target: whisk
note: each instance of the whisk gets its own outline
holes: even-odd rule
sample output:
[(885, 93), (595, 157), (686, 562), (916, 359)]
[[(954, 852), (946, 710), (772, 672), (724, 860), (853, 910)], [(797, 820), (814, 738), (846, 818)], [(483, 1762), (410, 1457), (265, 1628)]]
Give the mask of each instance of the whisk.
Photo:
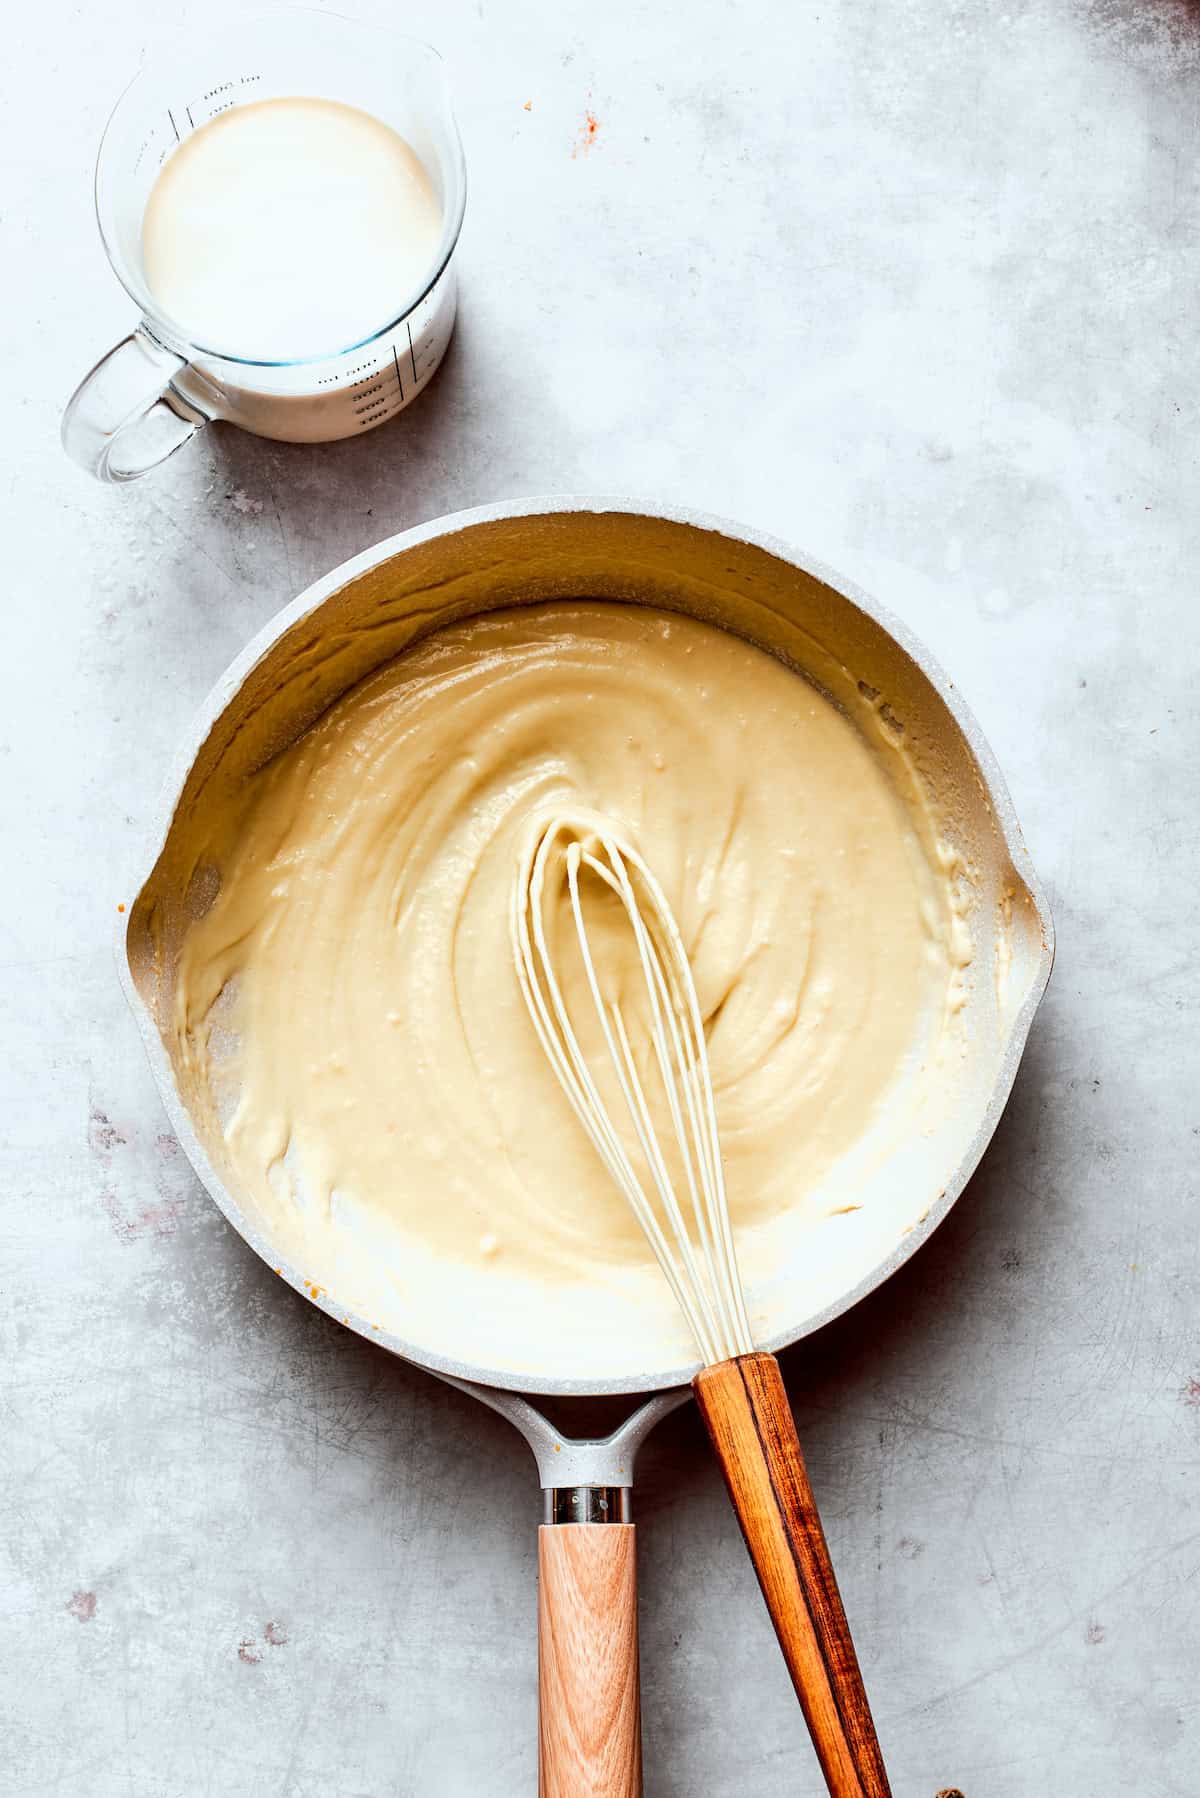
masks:
[[(631, 1208), (691, 1329), (704, 1365), (693, 1381), (694, 1394), (713, 1444), (832, 1798), (889, 1798), (890, 1791), (855, 1652), (777, 1361), (755, 1348), (741, 1284), (729, 1214), (703, 1018), (681, 933), (660, 885), (640, 855), (604, 816), (580, 810), (556, 814), (534, 835), (520, 866), (513, 894), (511, 928), (517, 973), (530, 1017), (554, 1073), (597, 1153)], [(634, 1011), (611, 994), (615, 969), (596, 956), (589, 919), (607, 896), (632, 945)], [(566, 994), (561, 952), (564, 900), (569, 923), (564, 944), (579, 951), (573, 998), (599, 1027), (599, 1060), (607, 1063), (605, 1086), (619, 1091), (620, 1103), (611, 1110), (578, 1035)]]

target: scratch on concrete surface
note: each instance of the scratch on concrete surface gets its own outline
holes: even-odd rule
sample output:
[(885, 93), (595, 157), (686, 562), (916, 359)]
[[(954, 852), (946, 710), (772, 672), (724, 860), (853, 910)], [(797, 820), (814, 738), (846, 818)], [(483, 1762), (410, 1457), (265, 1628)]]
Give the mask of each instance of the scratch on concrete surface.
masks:
[[(1086, 1613), (1073, 1615), (1014, 1652), (999, 1659), (968, 1679), (946, 1688), (928, 1699), (907, 1708), (887, 1720), (893, 1722), (921, 1714), (973, 1688), (1035, 1654), (1060, 1638), (1076, 1624), (1092, 1614), (1092, 1606)], [(1198, 1539), (1194, 1532), (1147, 1559), (1124, 1578), (1109, 1587), (1098, 1596), (1097, 1603), (1104, 1603), (1134, 1583), (1139, 1582), (1150, 1569), (1175, 1555)]]
[(138, 496), (144, 499), (152, 511), (166, 523), (198, 554), (214, 568), (229, 585), (248, 597), (252, 596), (250, 590), (242, 579), (218, 562), (205, 545), (178, 519), (158, 506), (149, 495), (143, 493)]
[(284, 558), (289, 595), (294, 591), (294, 577), (289, 545), (286, 532), (284, 527), (274, 486), (272, 485), (269, 490)]

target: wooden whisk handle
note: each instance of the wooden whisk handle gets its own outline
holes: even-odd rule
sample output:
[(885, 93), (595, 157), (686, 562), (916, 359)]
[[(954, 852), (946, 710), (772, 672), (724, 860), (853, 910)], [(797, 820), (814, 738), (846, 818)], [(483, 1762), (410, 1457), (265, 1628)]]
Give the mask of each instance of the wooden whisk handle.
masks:
[(772, 1354), (752, 1353), (705, 1368), (694, 1380), (693, 1389), (718, 1459), (832, 1798), (890, 1798), (890, 1790), (859, 1667), (778, 1363)]

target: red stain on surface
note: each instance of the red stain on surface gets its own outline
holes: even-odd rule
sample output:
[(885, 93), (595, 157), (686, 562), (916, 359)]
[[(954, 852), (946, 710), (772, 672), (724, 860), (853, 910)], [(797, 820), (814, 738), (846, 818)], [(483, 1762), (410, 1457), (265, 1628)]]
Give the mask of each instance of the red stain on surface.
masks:
[(256, 1642), (252, 1639), (246, 1638), (239, 1642), (237, 1652), (239, 1660), (247, 1665), (257, 1665), (261, 1660), (261, 1655), (258, 1651)]
[(274, 1621), (268, 1621), (264, 1627), (264, 1634), (266, 1642), (272, 1646), (281, 1646), (287, 1643), (289, 1638), (282, 1625)]
[(1181, 1394), (1184, 1403), (1194, 1408), (1200, 1408), (1200, 1379), (1194, 1376), (1189, 1378)]
[(585, 114), (572, 155), (576, 156), (587, 153), (596, 141), (599, 128), (599, 121), (589, 107)]
[(180, 1199), (165, 1199), (146, 1206), (134, 1213), (125, 1213), (114, 1192), (106, 1188), (100, 1196), (102, 1206), (116, 1234), (122, 1241), (130, 1242), (147, 1237), (163, 1238), (175, 1234), (184, 1209), (184, 1201)]
[(93, 1106), (89, 1115), (88, 1141), (93, 1154), (102, 1165), (107, 1167), (116, 1148), (127, 1143), (128, 1139), (122, 1130), (115, 1124), (104, 1110)]
[(1089, 1645), (1098, 1645), (1104, 1642), (1106, 1637), (1106, 1631), (1103, 1625), (1093, 1619), (1088, 1623), (1085, 1633), (1085, 1642)]
[(81, 1624), (90, 1622), (95, 1616), (97, 1604), (97, 1597), (94, 1591), (76, 1590), (65, 1607), (66, 1611), (77, 1619)]
[(149, 1205), (140, 1212), (133, 1226), (136, 1233), (164, 1236), (174, 1234), (180, 1217), (185, 1209), (184, 1200), (171, 1198)]
[(179, 1154), (177, 1140), (166, 1131), (155, 1136), (153, 1143), (156, 1159), (152, 1174), (158, 1196), (154, 1201), (135, 1210), (120, 1196), (132, 1182), (128, 1176), (139, 1171), (145, 1179), (144, 1161), (133, 1133), (115, 1122), (102, 1107), (92, 1104), (88, 1122), (88, 1146), (97, 1165), (107, 1176), (98, 1197), (117, 1238), (128, 1243), (144, 1237), (166, 1237), (174, 1234), (185, 1209), (186, 1199), (172, 1194), (169, 1167), (176, 1162)]

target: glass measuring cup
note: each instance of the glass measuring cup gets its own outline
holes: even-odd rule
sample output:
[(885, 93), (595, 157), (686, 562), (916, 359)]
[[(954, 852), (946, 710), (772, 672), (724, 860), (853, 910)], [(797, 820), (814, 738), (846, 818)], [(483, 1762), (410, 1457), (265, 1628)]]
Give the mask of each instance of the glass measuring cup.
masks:
[[(329, 441), (361, 433), (391, 418), (421, 392), (441, 362), (453, 328), (456, 305), (455, 252), (465, 207), (465, 166), (439, 55), (423, 43), (336, 15), (289, 7), (239, 18), (236, 27), (149, 61), (121, 97), (109, 121), (98, 154), (95, 189), (98, 223), (110, 264), (143, 315), (135, 331), (98, 362), (70, 399), (62, 423), (63, 445), (74, 459), (103, 481), (135, 479), (174, 453), (208, 421), (222, 418), (260, 436), (295, 442)], [(162, 166), (187, 137), (220, 113), (255, 100), (299, 96), (340, 101), (372, 114), (402, 135), (423, 163), (442, 206), (443, 229), (434, 259), (417, 291), (397, 294), (394, 312), (366, 337), (311, 358), (265, 361), (240, 354), (236, 343), (199, 342), (186, 324), (169, 316), (148, 289), (142, 265), (141, 232), (146, 203)]]

